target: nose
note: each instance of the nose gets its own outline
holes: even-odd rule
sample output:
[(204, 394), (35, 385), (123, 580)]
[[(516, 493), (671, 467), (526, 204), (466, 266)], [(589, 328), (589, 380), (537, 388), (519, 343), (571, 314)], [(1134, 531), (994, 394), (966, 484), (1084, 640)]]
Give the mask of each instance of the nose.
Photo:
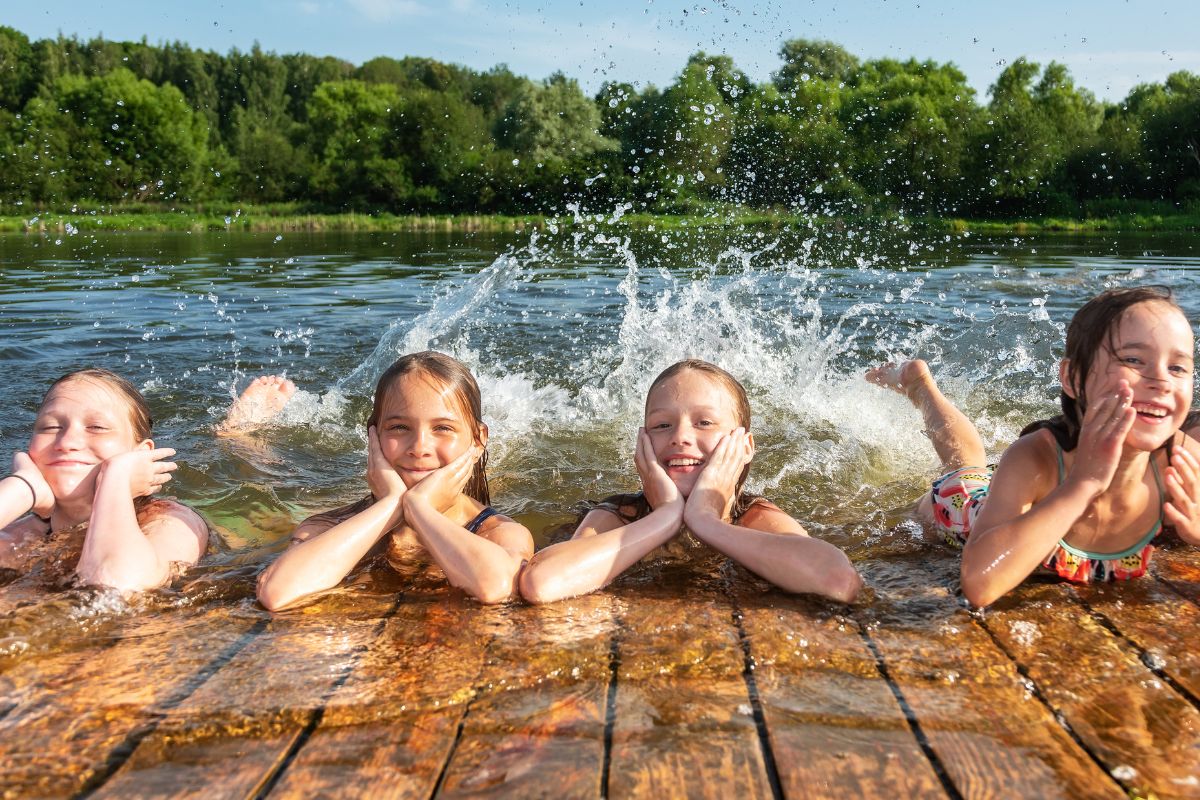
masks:
[(423, 429), (417, 429), (412, 432), (409, 444), (409, 455), (422, 456), (428, 454), (432, 438), (430, 432)]
[(674, 445), (689, 445), (694, 443), (695, 439), (695, 431), (690, 422), (685, 420), (675, 425), (672, 431), (672, 436), (671, 443)]
[(63, 451), (70, 451), (78, 449), (81, 447), (83, 429), (81, 427), (73, 424), (67, 424), (61, 428), (55, 441), (56, 448)]

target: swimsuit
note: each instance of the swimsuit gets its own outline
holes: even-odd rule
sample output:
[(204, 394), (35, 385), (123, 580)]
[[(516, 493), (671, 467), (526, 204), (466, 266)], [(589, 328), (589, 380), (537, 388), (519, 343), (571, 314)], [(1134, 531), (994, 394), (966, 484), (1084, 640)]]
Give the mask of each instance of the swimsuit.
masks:
[(478, 533), (479, 529), (487, 519), (499, 513), (493, 508), (489, 506), (483, 509), (477, 516), (463, 526), (465, 529), (473, 533)]
[[(1162, 529), (1161, 501), (1165, 493), (1156, 462), (1151, 458), (1151, 467), (1160, 498), (1160, 515), (1147, 534), (1131, 547), (1117, 553), (1093, 553), (1074, 547), (1061, 539), (1042, 563), (1043, 567), (1070, 581), (1079, 582), (1099, 582), (1132, 579), (1145, 574), (1154, 550), (1153, 541)], [(952, 545), (961, 547), (967, 540), (987, 496), (993, 469), (989, 467), (964, 467), (946, 474), (933, 482), (931, 496), (936, 526), (945, 540)], [(1066, 474), (1061, 445), (1057, 445), (1058, 483), (1062, 483)]]

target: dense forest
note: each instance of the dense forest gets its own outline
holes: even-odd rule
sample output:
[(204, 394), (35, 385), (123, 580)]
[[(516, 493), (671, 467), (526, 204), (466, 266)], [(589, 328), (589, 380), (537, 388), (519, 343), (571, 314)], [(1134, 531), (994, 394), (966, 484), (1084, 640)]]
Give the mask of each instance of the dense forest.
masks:
[(332, 57), (235, 50), (223, 55), (186, 45), (63, 38), (36, 40), (0, 25), (0, 204), (58, 208), (75, 202), (189, 207), (212, 202), (299, 202), (328, 211), (545, 213), (562, 210), (572, 200), (643, 211), (688, 212), (730, 204), (795, 211), (894, 212), (1002, 217), (1020, 214), (1078, 215), (1124, 209), (1145, 201), (1195, 210), (1200, 204), (1200, 75), (1178, 71), (1161, 84), (1139, 84), (1121, 103), (1107, 104), (1074, 83), (1066, 67), (1017, 59), (1003, 67), (983, 102), (954, 65), (929, 61), (859, 58), (834, 43), (797, 39), (781, 44), (779, 68), (765, 85), (750, 81), (728, 57), (694, 53), (669, 87), (611, 82), (589, 99), (574, 79), (559, 73), (540, 81), (516, 75), (502, 65), (485, 72), (423, 58), (376, 58), (358, 66)]

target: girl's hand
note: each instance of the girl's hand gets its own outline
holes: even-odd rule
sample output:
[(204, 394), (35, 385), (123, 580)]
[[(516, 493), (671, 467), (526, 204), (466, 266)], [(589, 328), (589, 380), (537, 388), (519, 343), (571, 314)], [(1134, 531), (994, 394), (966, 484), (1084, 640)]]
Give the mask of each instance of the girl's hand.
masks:
[(639, 428), (635, 452), (635, 465), (639, 474), (646, 499), (652, 509), (681, 500), (678, 489), (658, 460), (648, 433), (643, 428)]
[(1081, 427), (1075, 458), (1066, 480), (1072, 482), (1085, 482), (1093, 485), (1094, 495), (1098, 495), (1107, 489), (1115, 473), (1122, 451), (1124, 441), (1136, 418), (1136, 413), (1132, 406), (1132, 391), (1127, 381), (1121, 380), (1115, 394), (1105, 396), (1086, 411)]
[(752, 460), (754, 453), (753, 446), (744, 428), (739, 427), (723, 437), (708, 457), (688, 498), (685, 509), (685, 521), (692, 527), (691, 521), (701, 516), (710, 516), (724, 520), (731, 512), (735, 497), (737, 482), (743, 469)]
[(368, 453), (367, 482), (373, 496), (379, 500), (388, 499), (400, 500), (406, 491), (406, 487), (401, 476), (382, 454), (376, 427), (371, 425), (368, 430)]
[(12, 473), (25, 479), (33, 489), (31, 512), (44, 519), (49, 517), (52, 513), (55, 505), (55, 499), (51, 488), (40, 471), (27, 453), (18, 451), (14, 455), (12, 461)]
[(101, 474), (108, 480), (117, 479), (127, 483), (132, 497), (146, 496), (158, 491), (171, 479), (170, 473), (177, 468), (177, 463), (161, 460), (175, 455), (176, 451), (171, 448), (146, 449), (128, 451), (109, 458), (101, 464)]
[(483, 448), (477, 445), (471, 447), (462, 454), (444, 466), (431, 472), (412, 487), (407, 490), (406, 499), (417, 498), (427, 502), (441, 514), (453, 506), (465, 487), (473, 472), (475, 465), (482, 456)]
[(1187, 542), (1195, 543), (1200, 540), (1200, 461), (1180, 444), (1173, 448), (1172, 455), (1165, 479), (1169, 500), (1163, 507), (1164, 521), (1175, 529), (1178, 535)]

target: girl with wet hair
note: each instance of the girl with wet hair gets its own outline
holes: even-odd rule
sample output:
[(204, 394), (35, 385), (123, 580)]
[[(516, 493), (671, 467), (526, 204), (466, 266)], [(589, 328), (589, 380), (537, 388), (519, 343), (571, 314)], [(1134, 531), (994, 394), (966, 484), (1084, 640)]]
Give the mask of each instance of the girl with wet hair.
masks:
[[(484, 603), (499, 603), (515, 595), (516, 575), (534, 550), (529, 529), (492, 509), (485, 472), (488, 429), (483, 422), (479, 387), (468, 369), (454, 358), (433, 351), (405, 355), (384, 372), (377, 384), (368, 425), (367, 481), (370, 493), (359, 502), (308, 518), (294, 532), (291, 546), (259, 577), (258, 600), (271, 611), (285, 608), (338, 585), (366, 556), (382, 550), (395, 563), (426, 555), (443, 570), (449, 582)], [(280, 379), (262, 379), (259, 383), (269, 392), (279, 392)]]
[(27, 450), (14, 454), (12, 473), (0, 481), (0, 566), (21, 569), (27, 564), (31, 544), (50, 535), (85, 526), (82, 551), (74, 571), (82, 582), (130, 592), (155, 588), (168, 582), (177, 567), (193, 565), (208, 548), (208, 527), (194, 511), (173, 500), (152, 498), (170, 479), (176, 464), (165, 460), (176, 454), (172, 448), (156, 448), (151, 438), (151, 416), (144, 397), (128, 381), (105, 369), (86, 369), (67, 374), (53, 383), (41, 402)]
[(639, 429), (634, 458), (643, 490), (633, 495), (614, 495), (599, 503), (583, 518), (571, 539), (538, 551), (521, 576), (521, 594), (531, 602), (548, 602), (597, 590), (606, 585), (643, 558), (672, 541), (686, 529), (697, 539), (787, 591), (821, 594), (847, 603), (856, 599), (862, 581), (843, 552), (832, 544), (809, 537), (799, 523), (770, 501), (743, 491), (754, 454), (749, 403), (743, 386), (726, 371), (703, 360), (686, 360), (669, 367), (654, 380), (647, 395), (644, 427)]
[(1144, 575), (1163, 527), (1170, 527), (1183, 541), (1200, 546), (1200, 446), (1187, 432), (1193, 392), (1193, 332), (1169, 290), (1157, 286), (1107, 290), (1086, 303), (1071, 319), (1059, 371), (1062, 414), (1027, 426), (994, 469), (988, 467), (982, 442), (972, 423), (941, 394), (925, 362), (917, 360), (881, 366), (867, 373), (868, 380), (902, 392), (923, 412), (926, 428), (946, 472), (918, 504), (917, 514), (946, 540), (963, 548), (961, 575), (963, 594), (975, 606), (989, 605), (1039, 569), (1075, 582), (1124, 580)]

